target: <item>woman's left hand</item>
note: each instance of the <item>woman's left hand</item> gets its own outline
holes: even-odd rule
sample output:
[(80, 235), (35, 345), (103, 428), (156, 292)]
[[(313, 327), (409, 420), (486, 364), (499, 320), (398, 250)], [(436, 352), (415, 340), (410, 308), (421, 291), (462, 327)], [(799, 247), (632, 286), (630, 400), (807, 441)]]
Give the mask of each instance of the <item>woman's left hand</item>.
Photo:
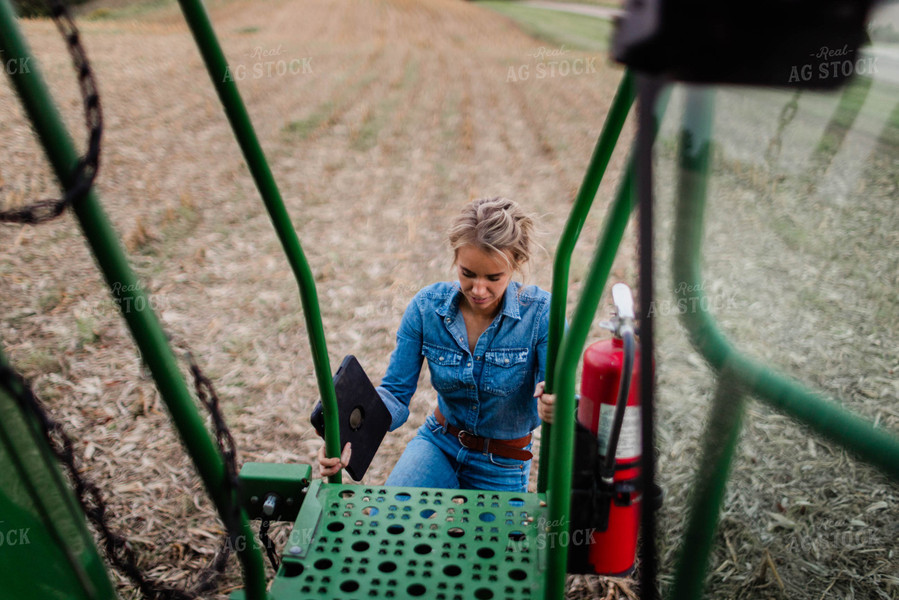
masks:
[(552, 424), (553, 414), (556, 396), (553, 394), (545, 393), (545, 382), (539, 382), (535, 388), (534, 397), (538, 399), (538, 414), (542, 421)]
[(348, 441), (344, 446), (342, 453), (340, 457), (327, 457), (324, 442), (320, 447), (318, 453), (318, 459), (321, 475), (324, 478), (335, 474), (342, 469), (346, 467), (349, 463), (351, 455), (351, 445)]

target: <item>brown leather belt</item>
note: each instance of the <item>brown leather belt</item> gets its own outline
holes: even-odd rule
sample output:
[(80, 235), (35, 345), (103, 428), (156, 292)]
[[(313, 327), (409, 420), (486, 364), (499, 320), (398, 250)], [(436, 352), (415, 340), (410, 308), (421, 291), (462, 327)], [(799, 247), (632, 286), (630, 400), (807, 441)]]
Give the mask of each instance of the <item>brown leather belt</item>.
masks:
[(532, 437), (531, 433), (518, 439), (498, 440), (477, 436), (447, 423), (445, 418), (437, 407), (434, 413), (437, 422), (445, 429), (446, 433), (457, 438), (462, 446), (466, 448), (480, 451), (484, 453), (491, 453), (501, 457), (524, 461), (531, 460), (533, 456), (531, 452), (522, 448), (529, 444)]

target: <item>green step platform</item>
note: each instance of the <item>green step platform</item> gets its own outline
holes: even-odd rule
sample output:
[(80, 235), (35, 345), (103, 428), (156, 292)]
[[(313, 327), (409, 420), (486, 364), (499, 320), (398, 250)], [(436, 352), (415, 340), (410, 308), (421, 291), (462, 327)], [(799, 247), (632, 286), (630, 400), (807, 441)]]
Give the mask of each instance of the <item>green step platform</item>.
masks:
[(546, 520), (546, 504), (544, 494), (353, 485), (312, 481), (309, 486), (288, 541), (282, 549), (283, 559), (270, 591), (271, 600), (394, 598), (421, 597), (438, 600), (500, 599), (520, 600), (544, 598), (547, 543), (538, 537)]

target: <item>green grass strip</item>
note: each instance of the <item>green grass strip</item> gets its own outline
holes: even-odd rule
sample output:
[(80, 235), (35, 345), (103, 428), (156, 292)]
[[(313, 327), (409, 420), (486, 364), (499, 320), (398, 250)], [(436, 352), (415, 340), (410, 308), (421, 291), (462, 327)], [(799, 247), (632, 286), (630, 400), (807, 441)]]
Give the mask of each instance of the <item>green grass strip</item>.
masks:
[(477, 3), (510, 18), (525, 32), (539, 39), (571, 49), (590, 51), (607, 51), (612, 30), (612, 24), (609, 20), (579, 14), (533, 7), (513, 2), (497, 0), (487, 0)]

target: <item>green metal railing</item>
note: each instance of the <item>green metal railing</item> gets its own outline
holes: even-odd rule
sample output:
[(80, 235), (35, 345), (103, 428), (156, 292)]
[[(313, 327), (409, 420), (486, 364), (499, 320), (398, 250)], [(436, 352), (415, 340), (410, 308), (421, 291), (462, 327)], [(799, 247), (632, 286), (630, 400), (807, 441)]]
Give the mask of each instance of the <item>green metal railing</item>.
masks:
[(692, 305), (701, 309), (683, 312), (682, 319), (693, 345), (719, 374), (719, 386), (713, 402), (710, 424), (706, 431), (703, 454), (693, 491), (695, 500), (690, 509), (687, 528), (670, 596), (674, 600), (700, 598), (709, 555), (716, 529), (724, 489), (741, 424), (743, 394), (752, 395), (803, 424), (899, 481), (899, 438), (874, 426), (838, 404), (738, 352), (724, 336), (705, 307), (700, 264), (704, 212), (712, 138), (713, 95), (709, 90), (690, 89), (688, 96), (680, 149), (674, 252), (674, 281), (681, 282), (675, 292), (681, 296), (690, 293)]
[[(92, 190), (72, 208), (94, 256), (151, 373), (178, 431), (223, 522), (232, 523), (231, 509), (237, 502), (236, 495), (227, 493), (224, 483), (225, 471), (222, 459), (205, 427), (156, 316), (127, 260), (118, 238), (95, 194)], [(19, 29), (9, 0), (0, 0), (0, 45), (5, 55), (30, 59), (29, 72), (11, 74), (10, 79), (21, 100), (58, 179), (65, 186), (71, 186), (79, 157), (35, 61)], [(239, 544), (237, 554), (242, 566), (247, 587), (247, 598), (261, 600), (265, 597), (265, 575), (261, 555), (255, 544)], [(238, 532), (246, 540), (254, 540), (246, 515), (241, 513)], [(136, 306), (146, 306), (146, 310), (128, 310)]]
[[(556, 404), (550, 438), (549, 488), (547, 493), (549, 530), (550, 539), (556, 539), (568, 532), (569, 524), (574, 442), (576, 370), (615, 255), (622, 239), (634, 205), (633, 163), (629, 163), (627, 170), (604, 226), (603, 233), (585, 282), (582, 295), (573, 314), (571, 326), (562, 339), (556, 370)], [(563, 590), (566, 581), (568, 548), (563, 545), (550, 553), (547, 576), (547, 599), (559, 597), (550, 595), (551, 590)]]
[[(202, 0), (179, 0), (182, 11), (194, 37), (233, 131), (297, 281), (325, 420), (325, 438), (327, 455), (333, 457), (340, 456), (340, 446), (337, 403), (314, 278), (297, 236), (234, 79), (228, 76), (228, 65)], [(337, 473), (329, 479), (336, 484), (341, 481), (341, 474)]]
[[(700, 596), (730, 467), (737, 445), (746, 396), (756, 396), (899, 480), (899, 440), (832, 402), (740, 354), (731, 346), (707, 311), (685, 311), (683, 318), (693, 344), (719, 374), (686, 533), (670, 597), (679, 600)], [(613, 263), (634, 207), (635, 175), (631, 157), (608, 214), (568, 330), (564, 328), (571, 255), (634, 100), (634, 82), (631, 73), (625, 71), (554, 258), (546, 389), (558, 397), (553, 426), (544, 425), (537, 490), (547, 498), (548, 535), (556, 539), (568, 532), (571, 494), (576, 371)], [(200, 416), (159, 323), (124, 254), (94, 192), (74, 206), (74, 212), (96, 260), (168, 408), (177, 429), (223, 521), (229, 523), (235, 499), (224, 487), (224, 466)], [(315, 281), (235, 82), (227, 76), (228, 65), (201, 0), (178, 0), (297, 281), (325, 416), (327, 455), (340, 455), (337, 406)], [(679, 294), (691, 293), (692, 306), (703, 306), (699, 260), (711, 138), (712, 100), (710, 92), (692, 91), (688, 98), (680, 160), (674, 267)], [(10, 76), (57, 176), (64, 186), (70, 185), (78, 156), (37, 67), (32, 61), (30, 72)], [(249, 600), (265, 599), (265, 574), (259, 549), (252, 543), (237, 546)], [(0, 0), (0, 48), (9, 56), (32, 57), (17, 27), (9, 0)], [(546, 554), (545, 599), (563, 598), (567, 572), (567, 547), (561, 546)], [(254, 539), (244, 512), (237, 527), (246, 540)], [(654, 109), (656, 127), (668, 104), (665, 94)], [(126, 310), (135, 306), (147, 306), (146, 310)], [(540, 509), (532, 495), (533, 511)], [(330, 479), (340, 483), (340, 473)]]
[[(635, 98), (634, 76), (627, 69), (622, 78), (599, 137), (573, 207), (559, 241), (554, 258), (547, 358), (545, 381), (547, 394), (555, 391), (555, 374), (557, 353), (565, 330), (565, 316), (571, 257), (625, 122)], [(538, 467), (538, 492), (545, 492), (549, 476), (550, 456), (549, 452), (552, 426), (544, 423), (541, 430), (541, 444)]]
[[(549, 535), (556, 539), (568, 532), (573, 464), (575, 408), (576, 371), (613, 263), (635, 204), (634, 155), (628, 159), (624, 175), (609, 211), (590, 267), (584, 283), (582, 294), (573, 313), (571, 325), (562, 337), (554, 370), (556, 401), (553, 424), (549, 441), (550, 455), (547, 499), (549, 511)], [(566, 579), (568, 548), (563, 546), (549, 553), (547, 592), (547, 598), (553, 598), (552, 591), (563, 590)], [(667, 107), (669, 97), (667, 92), (661, 95), (654, 108), (656, 127), (660, 123)], [(554, 270), (553, 305), (557, 302), (556, 291), (557, 278)], [(567, 259), (562, 261), (566, 274), (570, 251)]]

